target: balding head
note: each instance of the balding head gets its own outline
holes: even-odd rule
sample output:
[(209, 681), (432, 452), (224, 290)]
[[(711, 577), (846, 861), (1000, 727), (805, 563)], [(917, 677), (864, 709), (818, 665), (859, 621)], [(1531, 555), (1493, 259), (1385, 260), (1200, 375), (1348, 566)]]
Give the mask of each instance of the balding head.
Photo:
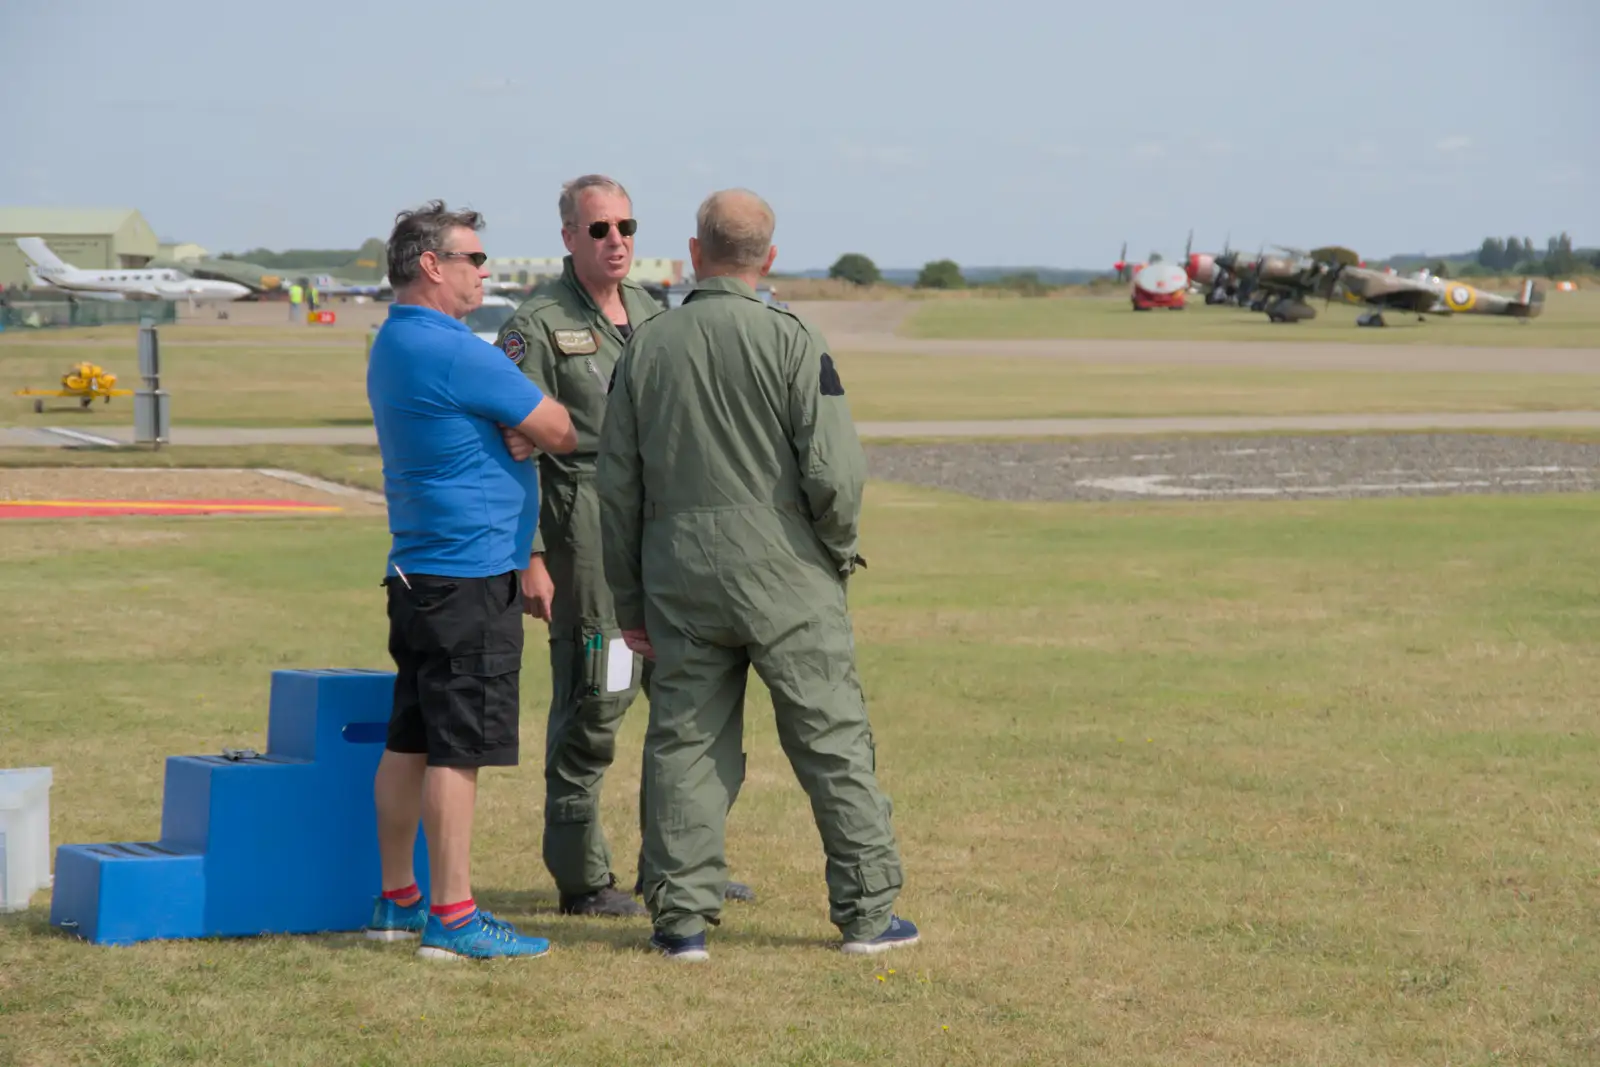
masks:
[(697, 277), (724, 275), (758, 277), (768, 270), (775, 255), (772, 240), (776, 218), (771, 208), (761, 197), (746, 189), (730, 189), (714, 193), (703, 202), (697, 214), (697, 239), (691, 243), (691, 255)]

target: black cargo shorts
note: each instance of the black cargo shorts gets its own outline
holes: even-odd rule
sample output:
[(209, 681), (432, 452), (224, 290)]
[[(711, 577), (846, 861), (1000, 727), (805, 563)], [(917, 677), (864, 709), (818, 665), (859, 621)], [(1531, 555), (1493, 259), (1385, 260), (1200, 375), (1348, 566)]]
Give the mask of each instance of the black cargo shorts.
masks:
[(412, 574), (384, 579), (390, 624), (389, 651), (398, 671), (386, 748), (399, 753), (427, 754), (429, 766), (465, 768), (517, 765), (519, 749), (519, 680), (524, 641), (523, 605), (518, 574), (514, 571), (486, 578), (459, 578)]

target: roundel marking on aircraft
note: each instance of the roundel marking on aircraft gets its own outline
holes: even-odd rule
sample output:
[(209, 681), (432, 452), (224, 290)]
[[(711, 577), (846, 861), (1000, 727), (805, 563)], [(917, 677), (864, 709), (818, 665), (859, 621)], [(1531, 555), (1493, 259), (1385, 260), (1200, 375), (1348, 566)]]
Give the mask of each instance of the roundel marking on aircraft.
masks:
[(1471, 309), (1475, 303), (1476, 293), (1470, 286), (1459, 284), (1447, 286), (1445, 295), (1447, 306), (1456, 311), (1463, 311)]

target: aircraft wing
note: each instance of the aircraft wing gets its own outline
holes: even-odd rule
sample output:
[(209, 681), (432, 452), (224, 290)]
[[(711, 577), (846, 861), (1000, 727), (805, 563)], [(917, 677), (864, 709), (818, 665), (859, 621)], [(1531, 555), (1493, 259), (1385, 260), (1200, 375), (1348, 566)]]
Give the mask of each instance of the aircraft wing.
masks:
[(1374, 306), (1421, 313), (1434, 308), (1439, 302), (1439, 293), (1428, 286), (1418, 283), (1400, 283), (1384, 292), (1365, 297), (1364, 302)]

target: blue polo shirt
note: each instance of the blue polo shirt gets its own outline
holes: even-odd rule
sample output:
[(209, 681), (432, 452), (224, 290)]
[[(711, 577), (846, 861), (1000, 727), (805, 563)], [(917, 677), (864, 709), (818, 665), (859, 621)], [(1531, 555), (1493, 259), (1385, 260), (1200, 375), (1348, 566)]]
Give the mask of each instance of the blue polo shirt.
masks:
[(366, 384), (380, 449), (392, 545), (388, 561), (403, 572), (461, 578), (489, 577), (527, 566), (540, 510), (535, 460), (513, 461), (497, 426), (518, 426), (544, 397), (538, 387), (496, 347), (475, 336), (465, 324), (438, 311), (414, 305), (393, 304), (372, 346)]

